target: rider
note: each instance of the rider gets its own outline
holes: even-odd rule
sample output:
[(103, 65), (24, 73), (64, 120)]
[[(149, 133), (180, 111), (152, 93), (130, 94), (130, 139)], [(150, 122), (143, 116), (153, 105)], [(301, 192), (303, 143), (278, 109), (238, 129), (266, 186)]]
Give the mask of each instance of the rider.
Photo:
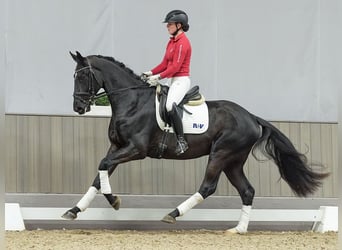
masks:
[(177, 146), (175, 151), (177, 155), (184, 153), (188, 149), (188, 145), (184, 137), (182, 122), (181, 117), (176, 108), (190, 88), (191, 83), (189, 78), (191, 53), (192, 50), (191, 45), (185, 33), (189, 30), (188, 17), (184, 11), (180, 10), (173, 10), (167, 14), (164, 21), (167, 25), (168, 32), (171, 36), (166, 48), (166, 51), (162, 62), (150, 71), (142, 73), (148, 77), (147, 82), (152, 85), (156, 85), (159, 79), (169, 78), (171, 83), (168, 94), (166, 105), (167, 111), (171, 120), (171, 124), (177, 137)]

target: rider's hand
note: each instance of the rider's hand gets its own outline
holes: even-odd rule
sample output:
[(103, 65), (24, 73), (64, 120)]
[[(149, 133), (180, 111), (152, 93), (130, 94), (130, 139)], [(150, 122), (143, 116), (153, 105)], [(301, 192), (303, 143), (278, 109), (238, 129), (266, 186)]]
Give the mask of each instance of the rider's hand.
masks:
[(155, 86), (159, 83), (158, 82), (161, 78), (159, 74), (155, 75), (153, 75), (148, 77), (147, 82), (149, 84), (151, 85), (149, 86)]
[(145, 71), (147, 72), (142, 72), (142, 74), (140, 76), (141, 80), (146, 81), (147, 81), (148, 77), (152, 75), (153, 74), (152, 71)]
[(147, 72), (143, 72), (142, 75), (145, 75), (147, 77), (152, 76), (153, 72), (152, 74), (152, 71), (145, 71)]

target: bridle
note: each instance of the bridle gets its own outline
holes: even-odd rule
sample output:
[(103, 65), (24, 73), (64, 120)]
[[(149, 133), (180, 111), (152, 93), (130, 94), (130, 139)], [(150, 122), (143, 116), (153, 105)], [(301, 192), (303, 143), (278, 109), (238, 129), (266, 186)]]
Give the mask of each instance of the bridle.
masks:
[(100, 93), (96, 94), (95, 90), (94, 81), (99, 87), (100, 85), (98, 79), (97, 79), (92, 67), (89, 62), (89, 65), (81, 68), (75, 71), (74, 74), (74, 79), (76, 79), (77, 75), (77, 73), (87, 69), (89, 69), (90, 79), (90, 83), (88, 87), (89, 87), (87, 92), (74, 92), (73, 94), (74, 98), (87, 105), (88, 106), (94, 103), (94, 101), (106, 95), (109, 96), (121, 93), (121, 92), (132, 89), (143, 88), (150, 88), (150, 86), (148, 85), (139, 85), (127, 87), (119, 89), (113, 90), (107, 93), (104, 91)]
[(73, 93), (74, 98), (87, 105), (88, 106), (92, 104), (93, 104), (94, 101), (99, 98), (106, 95), (105, 91), (98, 94), (95, 92), (95, 88), (94, 84), (100, 85), (99, 84), (99, 83), (91, 66), (90, 65), (79, 69), (74, 72), (74, 79), (76, 79), (77, 75), (77, 73), (87, 69), (89, 69), (89, 75), (90, 73), (89, 79), (90, 77), (90, 82), (88, 86), (88, 91), (86, 92), (81, 92), (81, 91)]

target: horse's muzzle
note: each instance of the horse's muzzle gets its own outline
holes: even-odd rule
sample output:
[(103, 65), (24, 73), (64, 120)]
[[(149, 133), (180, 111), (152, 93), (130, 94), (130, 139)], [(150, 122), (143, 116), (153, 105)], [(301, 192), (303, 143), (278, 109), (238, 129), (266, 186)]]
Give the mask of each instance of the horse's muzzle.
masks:
[(75, 101), (73, 107), (74, 111), (81, 115), (85, 113), (90, 111), (90, 105), (88, 105)]

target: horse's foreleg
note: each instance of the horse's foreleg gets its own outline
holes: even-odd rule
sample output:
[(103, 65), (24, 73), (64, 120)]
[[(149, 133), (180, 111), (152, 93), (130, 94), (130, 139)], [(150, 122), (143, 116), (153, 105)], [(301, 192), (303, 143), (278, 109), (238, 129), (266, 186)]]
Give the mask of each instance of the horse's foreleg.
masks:
[(253, 200), (255, 191), (247, 179), (243, 171), (243, 165), (242, 165), (232, 169), (225, 169), (224, 171), (226, 175), (232, 184), (238, 191), (242, 200), (242, 207), (239, 222), (237, 226), (226, 231), (229, 233), (237, 233), (242, 234), (247, 232)]
[(99, 172), (94, 180), (93, 184), (88, 191), (77, 204), (76, 206), (66, 212), (62, 217), (66, 219), (72, 220), (77, 218), (77, 213), (84, 211), (88, 207), (90, 203), (95, 197), (99, 189), (104, 195), (112, 207), (117, 210), (119, 209), (121, 203), (121, 199), (117, 196), (112, 195), (111, 187), (109, 181), (109, 177), (114, 171), (118, 164), (132, 160), (135, 160), (143, 158), (131, 142), (127, 147), (118, 149), (114, 146), (111, 147), (108, 152), (106, 157), (102, 160), (99, 166)]
[(111, 186), (109, 182), (109, 177), (112, 173), (118, 164), (133, 160), (141, 159), (142, 158), (139, 152), (136, 148), (132, 142), (128, 146), (114, 151), (109, 151), (107, 155), (101, 162), (98, 169), (99, 170), (98, 179), (95, 180), (94, 183), (101, 188), (101, 192), (106, 198), (110, 204), (115, 210), (119, 209), (121, 203), (121, 199), (117, 196), (113, 196), (112, 193)]
[(218, 168), (216, 164), (213, 164), (213, 161), (210, 161), (207, 168), (204, 179), (198, 192), (193, 195), (181, 204), (174, 210), (163, 218), (162, 221), (164, 222), (173, 224), (176, 223), (176, 217), (182, 216), (183, 215), (198, 204), (200, 203), (209, 196), (215, 192), (221, 171), (222, 170)]
[(109, 203), (115, 210), (119, 210), (121, 204), (121, 200), (119, 196), (113, 196), (109, 182), (109, 177), (111, 176), (115, 169), (118, 164), (115, 164), (110, 167), (108, 171), (100, 170), (99, 173), (95, 179), (93, 183), (93, 186), (97, 187), (98, 190), (102, 189), (101, 190), (102, 194), (103, 194)]
[(77, 204), (76, 206), (71, 209), (70, 209), (62, 215), (62, 218), (70, 220), (73, 220), (77, 218), (77, 214), (80, 212), (82, 212), (88, 208), (91, 202), (95, 197), (98, 191), (94, 186), (91, 186), (85, 194)]
[[(64, 213), (62, 216), (64, 219), (73, 220), (77, 218), (77, 214), (84, 211), (88, 208), (90, 204), (93, 200), (100, 189), (100, 180), (99, 175), (98, 173), (94, 180), (92, 186), (90, 186), (88, 190), (81, 199), (76, 205), (76, 206)], [(120, 197), (111, 195), (111, 197), (110, 198), (108, 194), (108, 198), (106, 197), (109, 202), (110, 199), (110, 204), (117, 210), (119, 209), (121, 201)], [(113, 167), (112, 165), (108, 171), (110, 177), (111, 173), (112, 174), (116, 167), (116, 165), (113, 165)]]

